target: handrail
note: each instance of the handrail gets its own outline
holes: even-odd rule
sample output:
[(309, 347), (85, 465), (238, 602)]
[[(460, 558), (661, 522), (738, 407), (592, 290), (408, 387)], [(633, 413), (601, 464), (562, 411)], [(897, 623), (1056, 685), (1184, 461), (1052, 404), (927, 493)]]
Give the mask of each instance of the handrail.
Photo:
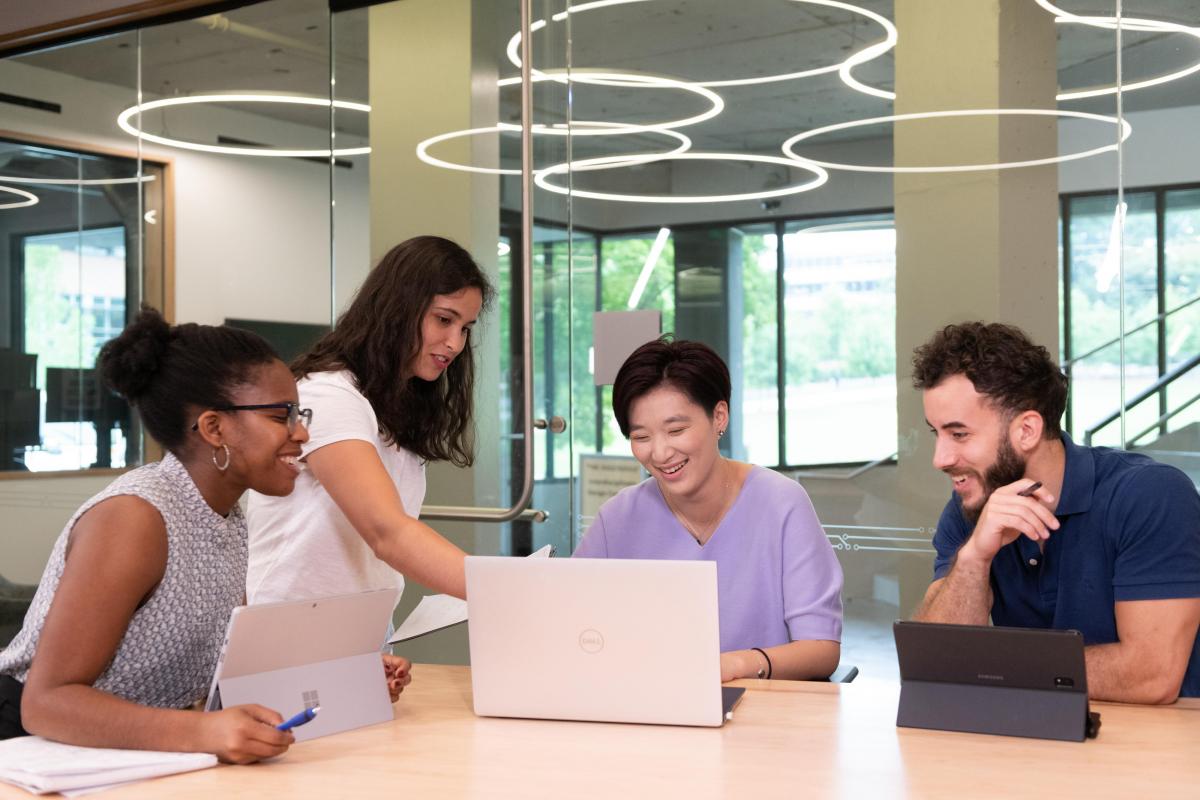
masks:
[(1127, 441), (1126, 445), (1132, 447), (1141, 439), (1148, 435), (1156, 429), (1195, 403), (1200, 399), (1200, 394), (1197, 394), (1174, 409), (1163, 414), (1151, 425), (1141, 432)]
[(890, 462), (898, 456), (898, 450), (888, 455), (849, 471), (841, 472), (798, 471), (791, 473), (793, 478), (836, 480), (852, 480), (877, 467)]
[(549, 517), (545, 511), (529, 509), (534, 487), (533, 456), (533, 435), (532, 338), (533, 322), (532, 303), (533, 297), (532, 262), (533, 236), (532, 125), (533, 121), (531, 68), (532, 58), (531, 21), (531, 0), (520, 0), (521, 68), (521, 217), (522, 332), (522, 375), (523, 468), (521, 493), (510, 508), (450, 506), (424, 506), (420, 514), (421, 519), (428, 520), (504, 523), (519, 519), (541, 521)]
[(1164, 312), (1129, 330), (1122, 334), (1095, 347), (1083, 354), (1064, 362), (1063, 367), (1069, 367), (1117, 343), (1127, 337), (1163, 320), (1172, 315), (1187, 308), (1200, 301), (1200, 294), (1176, 307)]
[(1200, 355), (1196, 355), (1173, 370), (1165, 374), (1149, 386), (1127, 401), (1123, 409), (1119, 408), (1105, 417), (1101, 421), (1085, 430), (1084, 441), (1086, 445), (1090, 446), (1095, 433), (1120, 417), (1123, 411), (1129, 411), (1137, 405), (1155, 395), (1163, 388), (1168, 385), (1200, 364)]

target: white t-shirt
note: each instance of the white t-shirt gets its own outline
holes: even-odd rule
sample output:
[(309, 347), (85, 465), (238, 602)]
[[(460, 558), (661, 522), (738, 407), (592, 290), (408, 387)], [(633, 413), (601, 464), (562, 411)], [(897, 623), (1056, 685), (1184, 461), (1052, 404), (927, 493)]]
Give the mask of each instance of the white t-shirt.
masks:
[[(291, 495), (273, 498), (250, 491), (247, 515), (249, 534), (249, 562), (247, 576), (247, 602), (253, 604), (325, 596), (404, 586), (403, 576), (375, 555), (309, 469), (299, 475)], [(397, 489), (406, 513), (417, 518), (426, 492), (425, 467), (416, 455), (382, 439), (375, 412), (348, 371), (314, 373), (298, 382), (300, 406), (314, 410), (309, 441), (303, 445), (303, 458), (329, 444), (351, 439), (372, 443)]]

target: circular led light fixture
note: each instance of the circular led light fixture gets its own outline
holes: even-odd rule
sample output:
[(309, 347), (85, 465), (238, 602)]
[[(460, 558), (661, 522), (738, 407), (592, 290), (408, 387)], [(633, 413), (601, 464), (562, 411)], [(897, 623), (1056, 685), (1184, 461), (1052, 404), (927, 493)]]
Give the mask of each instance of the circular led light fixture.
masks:
[[(1157, 33), (1181, 33), (1200, 39), (1200, 28), (1172, 22), (1122, 16), (1119, 21), (1121, 29)], [(1118, 17), (1079, 15), (1063, 10), (1048, 0), (1035, 0), (1038, 5), (1055, 16), (1055, 22), (1062, 24), (1078, 24), (1110, 30), (1118, 29)], [(1169, 73), (1120, 85), (1120, 92), (1125, 93), (1166, 83), (1186, 77), (1200, 71), (1200, 61), (1191, 66)], [(1060, 92), (1055, 99), (1060, 101), (1075, 100), (1116, 94), (1119, 88), (1115, 85)]]
[[(1157, 33), (1181, 33), (1200, 39), (1200, 28), (1172, 22), (1122, 16), (1120, 20), (1120, 27), (1127, 30)], [(1110, 30), (1115, 30), (1118, 26), (1117, 17), (1076, 15), (1059, 8), (1047, 0), (1034, 0), (1038, 5), (1056, 16), (1055, 22), (1062, 24), (1078, 24)], [(868, 54), (871, 48), (867, 48), (845, 62), (839, 72), (840, 79), (852, 89), (887, 100), (895, 100), (895, 92), (871, 86), (858, 80), (851, 72), (852, 68), (876, 56), (860, 60), (859, 56)], [(1120, 85), (1120, 90), (1125, 93), (1166, 83), (1200, 72), (1200, 61), (1190, 66), (1170, 73)], [(1062, 102), (1116, 94), (1119, 87), (1111, 86), (1058, 92), (1056, 101)]]
[(131, 135), (166, 146), (219, 154), (300, 158), (361, 155), (370, 153), (370, 147), (335, 149), (291, 149), (264, 147), (241, 147), (226, 145), (212, 145), (182, 140), (141, 132), (129, 119), (138, 113), (173, 106), (224, 103), (268, 103), (330, 107), (367, 113), (371, 107), (365, 104), (317, 97), (277, 94), (248, 93), (213, 94), (168, 98), (146, 102), (123, 110), (118, 116), (117, 123), (120, 128)]
[(889, 122), (956, 117), (987, 116), (1047, 116), (1076, 118), (1102, 122), (1118, 126), (1120, 130), (1120, 141), (1124, 142), (1133, 130), (1128, 121), (1109, 116), (1056, 109), (968, 109), (912, 113), (857, 120), (820, 127), (796, 135), (783, 142), (783, 153), (803, 164), (814, 164), (834, 170), (881, 173), (940, 173), (985, 171), (1055, 164), (1089, 157), (1118, 149), (1115, 143), (1075, 153), (1045, 158), (989, 164), (937, 166), (897, 167), (858, 165), (824, 161), (795, 153), (793, 148), (798, 143), (827, 133)]
[(28, 185), (54, 185), (87, 186), (128, 184), (155, 181), (156, 177), (152, 175), (144, 175), (135, 177), (119, 178), (87, 179), (65, 179), (10, 176), (0, 176), (0, 182)]
[(0, 192), (17, 196), (21, 200), (0, 203), (0, 210), (26, 207), (35, 205), (40, 202), (37, 196), (25, 190), (4, 186), (0, 186)]
[[(590, 70), (560, 70), (549, 70), (532, 77), (533, 82), (551, 80), (563, 82), (629, 88), (673, 88), (694, 93), (709, 101), (711, 107), (700, 114), (676, 120), (646, 124), (624, 124), (606, 129), (599, 128), (591, 130), (577, 126), (602, 126), (606, 123), (587, 121), (575, 121), (570, 124), (560, 123), (549, 125), (533, 124), (533, 131), (540, 133), (565, 136), (607, 136), (645, 132), (654, 132), (697, 124), (718, 116), (724, 109), (724, 101), (718, 94), (701, 86), (688, 82), (666, 77), (647, 74)], [(508, 78), (498, 81), (498, 86), (520, 84), (520, 78)], [(510, 123), (498, 123), (502, 129), (519, 131), (522, 126)]]
[[(748, 200), (759, 200), (801, 193), (815, 189), (827, 182), (829, 174), (820, 166), (800, 159), (751, 154), (704, 152), (688, 152), (676, 154), (632, 157), (602, 157), (562, 163), (541, 170), (535, 177), (536, 184), (553, 193), (575, 197), (616, 202), (687, 204), (732, 202)], [(606, 164), (610, 168), (674, 160), (697, 160), (765, 163), (806, 170), (814, 175), (814, 179), (805, 183), (776, 189), (738, 194), (690, 196), (637, 195), (590, 191), (564, 187), (550, 183), (549, 179), (553, 174), (599, 168), (595, 165)]]
[[(844, 61), (816, 68), (794, 72), (772, 75), (709, 81), (689, 82), (694, 85), (707, 88), (761, 84), (804, 78), (839, 71), (851, 63), (864, 63), (883, 54), (895, 46), (898, 37), (896, 28), (890, 19), (860, 6), (838, 0), (790, 0), (797, 3), (841, 9), (867, 18), (877, 23), (884, 29), (885, 39), (852, 54)], [(595, 0), (575, 5), (550, 17), (551, 21), (560, 22), (575, 14), (604, 7), (645, 2), (650, 0)], [(520, 50), (521, 36), (519, 31), (508, 42), (506, 50), (510, 62), (516, 67), (521, 68)], [(531, 33), (546, 27), (547, 20), (537, 20), (530, 25)], [(533, 74), (542, 74), (537, 70), (532, 70)], [(554, 78), (562, 83), (566, 79)]]
[[(500, 125), (455, 131), (428, 138), (417, 145), (416, 152), (418, 159), (435, 167), (483, 174), (506, 175), (521, 175), (521, 170), (464, 165), (440, 159), (429, 154), (430, 147), (441, 142), (479, 134), (504, 132), (509, 133), (521, 131), (520, 126)], [(658, 133), (675, 139), (680, 143), (675, 149), (657, 154), (648, 154), (644, 153), (603, 157), (618, 160), (610, 166), (593, 166), (586, 169), (603, 169), (616, 167), (624, 163), (636, 163), (636, 159), (647, 156), (669, 156), (687, 151), (693, 142), (686, 136), (673, 130), (653, 129), (645, 132)], [(575, 125), (610, 126), (614, 128), (623, 128), (623, 123), (573, 123), (571, 128), (575, 135), (581, 135), (575, 129)], [(551, 131), (535, 125), (532, 132), (536, 135), (551, 133), (558, 133), (557, 129)], [(604, 131), (604, 135), (614, 135), (609, 131)], [(533, 174), (537, 175), (539, 171), (534, 169)]]

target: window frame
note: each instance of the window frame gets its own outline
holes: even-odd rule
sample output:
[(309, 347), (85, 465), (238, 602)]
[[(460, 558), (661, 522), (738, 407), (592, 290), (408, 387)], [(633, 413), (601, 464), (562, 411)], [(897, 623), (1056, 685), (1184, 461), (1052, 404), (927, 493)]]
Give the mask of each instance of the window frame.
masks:
[[(0, 140), (14, 144), (52, 148), (87, 155), (116, 157), (148, 165), (162, 170), (162, 190), (161, 212), (156, 222), (161, 228), (161, 236), (149, 237), (144, 235), (144, 225), (141, 221), (142, 302), (158, 308), (169, 323), (173, 324), (175, 319), (174, 186), (174, 159), (156, 154), (152, 158), (141, 152), (0, 128)], [(140, 463), (119, 467), (39, 471), (0, 471), (0, 481), (16, 480), (21, 481), (53, 479), (68, 477), (102, 477), (119, 475), (162, 457), (164, 449), (150, 437), (142, 436)], [(38, 231), (19, 233), (14, 231), (2, 246), (8, 247), (11, 256), (23, 237), (55, 231)], [(10, 277), (13, 288), (17, 288), (18, 271), (14, 268)], [(126, 305), (127, 322), (138, 309)], [(72, 232), (81, 228), (72, 228), (62, 232)], [(15, 318), (10, 324), (18, 324)]]

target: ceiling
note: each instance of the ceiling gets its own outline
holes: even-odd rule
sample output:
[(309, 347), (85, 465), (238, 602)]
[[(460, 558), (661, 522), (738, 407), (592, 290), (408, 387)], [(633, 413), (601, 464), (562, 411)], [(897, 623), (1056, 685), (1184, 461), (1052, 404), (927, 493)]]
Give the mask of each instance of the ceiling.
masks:
[[(553, 23), (533, 36), (536, 67), (564, 67), (569, 35), (572, 67), (648, 73), (690, 81), (707, 81), (803, 70), (832, 63), (883, 37), (882, 27), (859, 14), (796, 0), (645, 0), (571, 14), (570, 23)], [(328, 87), (330, 63), (335, 68), (338, 98), (366, 101), (368, 73), (368, 10), (329, 15), (324, 0), (273, 0), (231, 11), (216, 20), (187, 21), (146, 29), (141, 34), (142, 89), (149, 98), (236, 89), (323, 95)], [(775, 153), (784, 139), (800, 131), (837, 122), (891, 114), (891, 102), (849, 89), (834, 73), (794, 80), (716, 89), (727, 105), (720, 117), (686, 129), (697, 150)], [(647, 123), (696, 114), (708, 106), (705, 100), (677, 89), (577, 85), (572, 99), (574, 119)], [(131, 33), (21, 57), (26, 63), (132, 89), (137, 85), (137, 34)], [(1057, 25), (1059, 86), (1065, 89), (1113, 84), (1116, 64), (1113, 32), (1076, 25)], [(1181, 68), (1200, 60), (1200, 39), (1184, 34), (1125, 32), (1124, 69), (1127, 81)], [(1125, 96), (1126, 111), (1200, 104), (1200, 74)], [(1125, 14), (1200, 25), (1200, 11), (1195, 0), (1124, 0)], [(517, 0), (475, 0), (490, 4), (497, 21), (484, 48), (494, 51), (503, 76), (518, 74), (502, 53), (517, 24)], [(536, 93), (538, 122), (566, 119), (565, 93), (542, 84)], [(894, 65), (891, 52), (854, 70), (866, 84), (891, 89)], [(274, 106), (260, 108), (263, 115), (322, 128), (327, 111)], [(1094, 0), (1059, 0), (1061, 6), (1073, 13), (1113, 14), (1113, 4)], [(500, 93), (502, 119), (519, 120), (519, 91), (511, 86)], [(1113, 113), (1114, 99), (1110, 97), (1062, 104), (1073, 110)], [(366, 135), (364, 118), (350, 114), (337, 117), (339, 130)], [(859, 5), (894, 19), (893, 0), (856, 0)], [(887, 131), (877, 127), (844, 132), (842, 139), (886, 136)], [(535, 9), (561, 8), (563, 4), (534, 0)]]

